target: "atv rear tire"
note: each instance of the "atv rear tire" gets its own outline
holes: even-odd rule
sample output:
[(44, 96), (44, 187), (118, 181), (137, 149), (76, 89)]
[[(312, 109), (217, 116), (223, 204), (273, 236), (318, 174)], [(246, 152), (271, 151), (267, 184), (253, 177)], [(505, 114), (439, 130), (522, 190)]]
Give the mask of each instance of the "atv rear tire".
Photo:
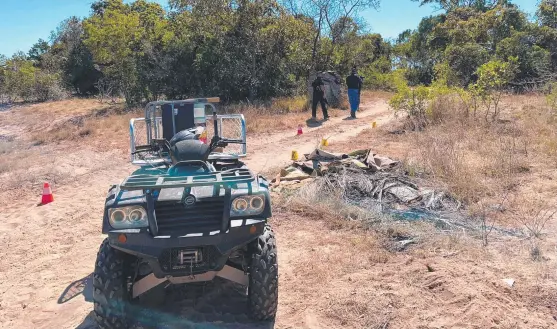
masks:
[(249, 245), (249, 251), (251, 255), (251, 263), (249, 275), (248, 300), (249, 312), (250, 317), (256, 320), (263, 321), (274, 319), (277, 311), (278, 301), (278, 276), (277, 249), (274, 234), (269, 226), (266, 225), (263, 234)]
[(93, 279), (93, 290), (94, 312), (99, 328), (104, 329), (123, 329), (128, 328), (125, 309), (130, 300), (130, 296), (127, 289), (127, 277), (125, 273), (125, 254), (111, 247), (106, 238), (101, 245), (97, 257)]

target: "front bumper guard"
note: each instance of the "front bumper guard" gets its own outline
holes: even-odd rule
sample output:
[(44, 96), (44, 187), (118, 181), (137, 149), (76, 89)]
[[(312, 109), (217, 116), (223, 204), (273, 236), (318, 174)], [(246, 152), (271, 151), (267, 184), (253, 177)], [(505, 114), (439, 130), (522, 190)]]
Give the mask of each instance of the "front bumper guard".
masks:
[[(226, 232), (213, 235), (197, 236), (199, 235), (186, 235), (179, 237), (162, 236), (154, 237), (147, 231), (133, 230), (114, 230), (109, 232), (108, 236), (110, 245), (114, 248), (126, 253), (142, 259), (147, 262), (152, 271), (154, 276), (159, 279), (164, 279), (170, 276), (177, 277), (188, 276), (193, 274), (198, 276), (211, 272), (220, 272), (224, 267), (229, 255), (232, 251), (249, 243), (254, 240), (263, 233), (266, 221), (265, 219), (238, 219), (230, 221), (230, 229)], [(202, 247), (204, 246), (212, 246), (216, 248), (221, 256), (200, 273), (193, 273), (189, 270), (180, 271), (176, 272), (163, 269), (159, 260), (159, 258), (165, 250), (176, 248), (189, 248)], [(126, 234), (126, 241), (123, 243), (118, 240), (120, 234)]]
[(154, 274), (150, 274), (147, 276), (134, 283), (132, 291), (133, 297), (134, 298), (154, 288), (159, 285), (168, 281), (172, 284), (181, 284), (198, 282), (211, 281), (217, 276), (240, 284), (247, 287), (250, 279), (246, 273), (231, 266), (226, 265), (219, 271), (211, 271), (196, 275), (184, 276), (178, 277), (168, 276), (164, 278), (157, 278)]

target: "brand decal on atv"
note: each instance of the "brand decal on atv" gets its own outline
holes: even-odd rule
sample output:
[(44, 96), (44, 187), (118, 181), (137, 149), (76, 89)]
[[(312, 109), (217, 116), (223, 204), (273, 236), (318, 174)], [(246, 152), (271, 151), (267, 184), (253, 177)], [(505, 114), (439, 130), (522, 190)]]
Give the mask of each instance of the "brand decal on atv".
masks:
[(195, 206), (196, 200), (195, 196), (191, 195), (189, 195), (184, 198), (183, 203), (184, 207), (188, 207), (187, 208)]

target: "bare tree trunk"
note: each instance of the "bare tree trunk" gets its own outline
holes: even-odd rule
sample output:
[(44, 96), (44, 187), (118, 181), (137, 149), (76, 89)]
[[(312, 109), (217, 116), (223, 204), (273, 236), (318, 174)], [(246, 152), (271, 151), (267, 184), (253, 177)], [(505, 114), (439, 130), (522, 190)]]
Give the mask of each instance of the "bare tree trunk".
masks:
[(315, 62), (317, 53), (317, 47), (321, 32), (321, 28), (323, 17), (323, 9), (321, 9), (320, 12), (318, 23), (317, 31), (314, 40), (312, 52), (312, 62), (313, 68), (311, 69), (314, 69), (316, 64)]

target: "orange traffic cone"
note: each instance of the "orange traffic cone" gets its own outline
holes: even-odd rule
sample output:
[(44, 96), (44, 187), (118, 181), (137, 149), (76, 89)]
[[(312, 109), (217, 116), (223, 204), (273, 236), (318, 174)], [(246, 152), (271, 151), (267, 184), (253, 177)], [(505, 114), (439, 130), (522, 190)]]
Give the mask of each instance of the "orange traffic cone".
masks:
[(49, 184), (48, 182), (45, 182), (43, 187), (43, 191), (41, 204), (46, 204), (50, 203), (54, 201), (53, 195)]
[(297, 135), (301, 135), (303, 134), (302, 125), (300, 125), (298, 126)]

